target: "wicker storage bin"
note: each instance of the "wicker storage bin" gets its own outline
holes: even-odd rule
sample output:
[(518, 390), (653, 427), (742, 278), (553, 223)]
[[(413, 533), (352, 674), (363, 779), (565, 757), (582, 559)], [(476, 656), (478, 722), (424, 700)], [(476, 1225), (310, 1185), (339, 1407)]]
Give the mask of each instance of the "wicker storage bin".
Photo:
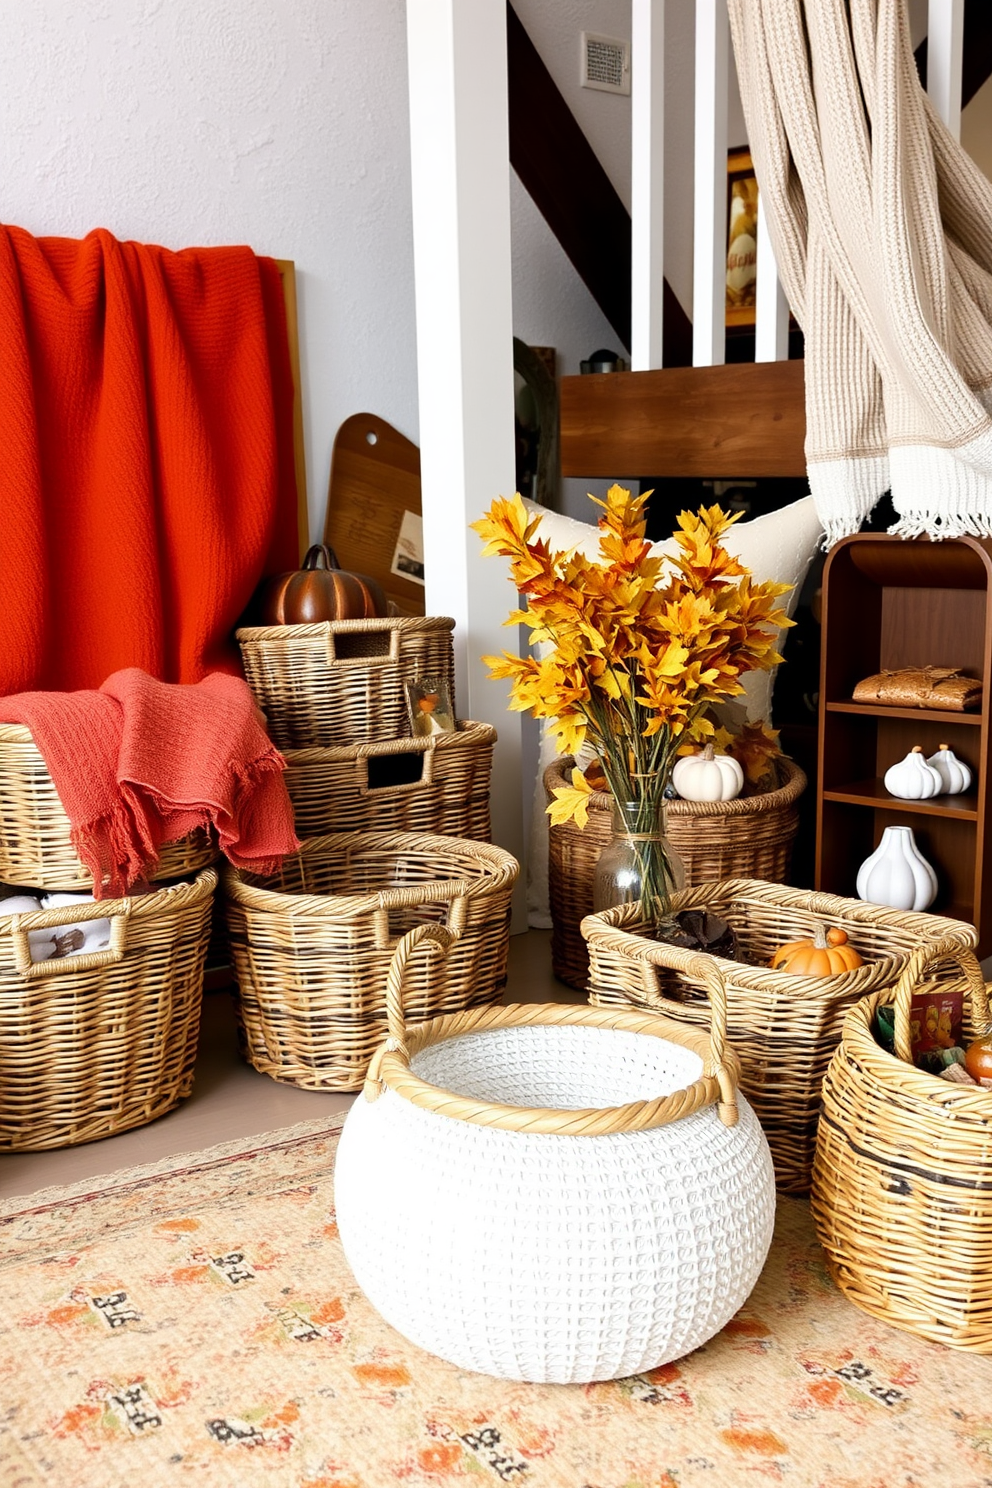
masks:
[[(688, 885), (743, 877), (781, 883), (786, 877), (799, 820), (797, 802), (807, 783), (803, 771), (790, 760), (782, 760), (785, 781), (776, 791), (717, 804), (669, 800), (666, 812), (669, 839), (685, 863)], [(582, 991), (588, 986), (589, 954), (580, 929), (582, 920), (593, 911), (593, 878), (599, 854), (610, 838), (612, 797), (606, 792), (595, 792), (590, 798), (587, 825), (581, 829), (573, 822), (549, 828), (548, 886), (552, 923), (552, 967), (557, 978)], [(574, 762), (568, 755), (553, 762), (544, 773), (544, 785), (549, 802), (554, 789), (568, 783)]]
[[(0, 1151), (35, 1150), (90, 1142), (145, 1124), (173, 1109), (191, 1091), (200, 1017), (204, 964), (217, 871), (208, 867), (191, 883), (176, 884), (139, 896), (69, 906), (32, 914), (0, 917)], [(104, 951), (32, 963), (27, 937), (31, 931), (105, 918), (111, 919), (111, 945)]]
[[(981, 1353), (992, 1353), (992, 1091), (950, 1083), (915, 1067), (909, 1060), (908, 1018), (911, 998), (929, 982), (941, 958), (956, 957), (965, 983), (965, 1039), (989, 1017), (986, 989), (975, 957), (949, 941), (921, 948), (909, 961), (896, 989), (875, 993), (847, 1012), (841, 1043), (831, 1061), (823, 1087), (823, 1108), (816, 1148), (811, 1204), (819, 1236), (837, 1285), (854, 1304), (890, 1324), (936, 1342)], [(895, 1003), (897, 1055), (877, 1045), (871, 1029), (878, 1006)]]
[[(21, 725), (0, 724), (0, 881), (10, 885), (32, 887), (49, 891), (84, 891), (92, 889), (92, 878), (77, 856), (70, 837), (70, 825), (43, 758), (34, 743), (29, 730)], [(155, 882), (168, 881), (192, 874), (217, 860), (217, 849), (211, 834), (199, 830), (178, 842), (165, 844), (150, 877)]]
[[(770, 1143), (780, 1191), (804, 1192), (809, 1189), (823, 1076), (838, 1043), (846, 1010), (869, 992), (894, 986), (918, 946), (948, 943), (963, 950), (977, 943), (973, 926), (934, 915), (898, 912), (854, 900), (739, 879), (685, 890), (674, 898), (675, 909), (706, 908), (733, 925), (740, 949), (760, 964), (754, 966), (710, 956), (727, 984), (728, 1035), (742, 1065), (742, 1089), (754, 1106)], [(704, 1026), (709, 1012), (693, 967), (694, 954), (639, 935), (638, 906), (627, 905), (588, 917), (582, 925), (590, 950), (590, 1001), (596, 1006), (628, 1006), (659, 1011), (689, 1025)], [(809, 936), (818, 920), (845, 931), (866, 962), (861, 968), (829, 977), (800, 977), (768, 969), (767, 963), (780, 943)], [(961, 970), (945, 961), (938, 972), (942, 982), (961, 981)]]
[(416, 991), (419, 940), (447, 942), (444, 928), (424, 925), (400, 942), (387, 982), (389, 1040), (376, 1055), (365, 1089), (347, 1115), (335, 1166), (335, 1207), (345, 1252), (358, 1282), (386, 1319), (410, 1340), (466, 1369), (517, 1380), (576, 1383), (640, 1374), (684, 1355), (717, 1333), (745, 1301), (761, 1271), (772, 1235), (775, 1201), (771, 1158), (754, 1113), (736, 1093), (737, 1061), (725, 1050), (722, 987), (714, 985), (712, 1028), (697, 1034), (657, 1016), (553, 1004), (489, 1008), (406, 1026), (403, 1006)]
[(392, 830), (425, 832), (488, 841), (490, 836), (490, 776), (496, 732), (492, 726), (467, 721), (459, 724), (456, 732), (335, 748), (287, 750), (286, 784), (293, 803), (298, 836), (305, 838), (330, 832)]
[(330, 622), (308, 625), (241, 628), (236, 632), (248, 683), (266, 716), (270, 735), (279, 748), (343, 746), (406, 736), (410, 733), (405, 683), (429, 676), (442, 678), (448, 683), (454, 705), (453, 619), (445, 617), (408, 617)]
[(370, 1058), (386, 1031), (385, 987), (390, 960), (397, 938), (420, 923), (443, 922), (459, 937), (442, 964), (424, 961), (409, 993), (409, 1012), (414, 1021), (499, 1001), (505, 984), (511, 895), (519, 865), (508, 853), (487, 844), (428, 834), (349, 833), (309, 839), (273, 879), (260, 879), (226, 866), (224, 872), (230, 945), (238, 987), (236, 1002), (245, 1055), (255, 1067), (277, 1079), (309, 1089), (354, 1090), (362, 1084)]

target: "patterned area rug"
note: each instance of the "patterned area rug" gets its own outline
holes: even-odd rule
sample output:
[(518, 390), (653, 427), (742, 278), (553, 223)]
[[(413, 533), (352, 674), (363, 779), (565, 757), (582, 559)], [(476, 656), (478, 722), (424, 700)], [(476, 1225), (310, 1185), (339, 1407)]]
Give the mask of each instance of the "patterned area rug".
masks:
[(690, 1357), (644, 1376), (588, 1387), (512, 1385), (459, 1371), (416, 1350), (379, 1319), (358, 1291), (339, 1247), (332, 1206), (332, 1171), (338, 1127), (323, 1121), (0, 1205), (0, 1483), (27, 1488), (152, 1488), (196, 1483), (208, 1488), (382, 1488), (464, 1483), (466, 1488), (730, 1488), (767, 1483), (793, 1488), (905, 1488), (992, 1485), (992, 1361), (940, 1349), (872, 1321), (847, 1304), (828, 1279), (804, 1201), (782, 1199), (775, 1244), (750, 1303), (716, 1339)]

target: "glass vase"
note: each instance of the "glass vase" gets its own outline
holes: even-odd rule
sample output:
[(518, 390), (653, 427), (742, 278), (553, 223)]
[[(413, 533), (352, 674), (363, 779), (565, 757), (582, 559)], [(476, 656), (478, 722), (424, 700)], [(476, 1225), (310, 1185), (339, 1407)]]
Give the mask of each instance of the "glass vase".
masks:
[(665, 802), (652, 796), (635, 800), (612, 800), (612, 836), (600, 853), (594, 873), (593, 894), (594, 912), (629, 902), (639, 903), (645, 927), (655, 933), (671, 919), (671, 896), (685, 886), (686, 876), (684, 863), (667, 836)]

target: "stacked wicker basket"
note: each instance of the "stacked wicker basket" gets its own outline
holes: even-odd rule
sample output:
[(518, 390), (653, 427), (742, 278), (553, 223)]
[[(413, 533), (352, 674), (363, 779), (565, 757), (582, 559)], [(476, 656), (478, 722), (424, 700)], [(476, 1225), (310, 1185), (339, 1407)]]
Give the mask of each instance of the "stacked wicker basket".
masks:
[[(203, 832), (165, 846), (153, 874), (153, 892), (89, 905), (77, 903), (28, 914), (0, 915), (0, 1151), (52, 1148), (95, 1140), (148, 1122), (171, 1110), (190, 1093), (198, 1036), (204, 964), (216, 876), (214, 842)], [(45, 764), (27, 728), (0, 724), (0, 881), (32, 891), (78, 893), (92, 891), (92, 881), (73, 849), (68, 821)], [(110, 920), (110, 945), (103, 950), (33, 962), (28, 935), (96, 920)]]
[[(779, 1190), (805, 1193), (810, 1186), (824, 1078), (840, 1039), (846, 1013), (873, 991), (890, 998), (913, 953), (920, 947), (944, 950), (932, 970), (934, 985), (965, 988), (965, 979), (955, 957), (973, 947), (978, 936), (972, 926), (936, 915), (902, 912), (849, 899), (750, 880), (731, 880), (684, 890), (674, 899), (676, 910), (701, 909), (721, 917), (733, 928), (742, 960), (708, 957), (727, 989), (727, 1034), (742, 1066), (741, 1087), (755, 1109), (771, 1147)], [(627, 1007), (660, 1013), (690, 1027), (704, 1027), (709, 1015), (704, 989), (696, 972), (699, 955), (648, 937), (637, 905), (626, 905), (587, 917), (582, 928), (590, 953), (590, 1003), (600, 1007)], [(798, 976), (768, 967), (771, 955), (784, 942), (810, 935), (818, 922), (843, 929), (865, 960), (860, 968), (826, 976)]]
[(236, 1000), (243, 1050), (255, 1067), (282, 1081), (317, 1090), (359, 1089), (373, 1052), (385, 1033), (385, 984), (392, 949), (399, 937), (419, 923), (442, 922), (457, 934), (457, 945), (443, 963), (425, 963), (411, 1015), (424, 1019), (498, 1001), (505, 985), (510, 897), (518, 866), (511, 856), (490, 845), (489, 785), (495, 729), (465, 721), (453, 732), (413, 738), (408, 721), (406, 685), (429, 676), (445, 680), (454, 700), (453, 620), (442, 617), (414, 617), (249, 628), (238, 631), (246, 676), (288, 765), (286, 778), (303, 847), (274, 877), (265, 880), (227, 867), (224, 877), (227, 923), (238, 990)]

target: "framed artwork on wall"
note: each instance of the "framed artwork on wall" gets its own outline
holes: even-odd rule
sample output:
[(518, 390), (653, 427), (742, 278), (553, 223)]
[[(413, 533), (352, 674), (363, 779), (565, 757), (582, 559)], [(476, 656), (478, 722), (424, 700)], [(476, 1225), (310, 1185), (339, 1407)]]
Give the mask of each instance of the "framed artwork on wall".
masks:
[(747, 149), (732, 150), (728, 156), (728, 235), (726, 285), (726, 326), (753, 326), (755, 322), (758, 188), (750, 153)]

